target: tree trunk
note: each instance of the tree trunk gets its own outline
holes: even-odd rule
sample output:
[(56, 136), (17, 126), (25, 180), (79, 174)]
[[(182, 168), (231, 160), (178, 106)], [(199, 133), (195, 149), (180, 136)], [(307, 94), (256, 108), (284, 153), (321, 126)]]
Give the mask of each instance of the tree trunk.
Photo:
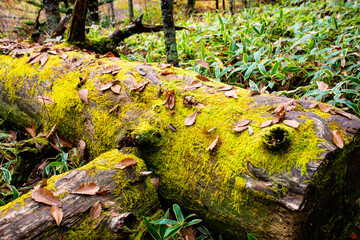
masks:
[(133, 1), (132, 0), (128, 0), (129, 15), (130, 21), (131, 23), (134, 19), (133, 6)]
[(225, 0), (222, 0), (223, 6), (223, 11), (226, 12)]
[(110, 2), (109, 5), (111, 20), (114, 24), (116, 22), (116, 18), (115, 13), (114, 6), (113, 2)]
[(229, 8), (231, 15), (234, 15), (234, 0), (229, 0)]
[(59, 0), (45, 0), (43, 1), (44, 5), (46, 20), (47, 28), (50, 35), (51, 35), (59, 23), (60, 21), (59, 3)]
[(63, 16), (59, 24), (58, 25), (54, 30), (52, 34), (53, 37), (62, 36), (65, 32), (68, 24), (71, 18), (71, 14), (65, 14), (67, 15)]
[(216, 9), (218, 12), (219, 8), (219, 0), (216, 0)]
[[(26, 56), (25, 48), (17, 49), (14, 44), (4, 48), (13, 51), (9, 56), (2, 55), (0, 59), (0, 117), (8, 121), (11, 115), (17, 117), (16, 123), (31, 122), (38, 126), (42, 122), (46, 133), (56, 122), (58, 131), (75, 144), (80, 138), (85, 141), (91, 156), (96, 156), (117, 146), (133, 153), (144, 161), (149, 169), (160, 178), (159, 194), (166, 203), (178, 203), (187, 211), (196, 213), (216, 235), (221, 234), (224, 239), (246, 239), (246, 232), (250, 232), (259, 239), (338, 239), (344, 228), (346, 216), (360, 195), (359, 161), (360, 155), (360, 118), (337, 109), (332, 110), (332, 114), (323, 112), (318, 107), (309, 108), (315, 102), (278, 97), (228, 86), (205, 78), (194, 72), (176, 68), (167, 69), (165, 65), (124, 62), (116, 58), (95, 58), (87, 53), (71, 52), (72, 58), (64, 61), (53, 55), (42, 68), (25, 62), (17, 52)], [(104, 84), (118, 79), (121, 90), (115, 94), (111, 89), (100, 90)], [(332, 139), (333, 130), (339, 130), (344, 140), (344, 148), (338, 148)], [(234, 124), (246, 119), (250, 120), (244, 132), (234, 132)], [(290, 106), (279, 123), (274, 123), (276, 109), (283, 109)], [(44, 105), (35, 99), (39, 95), (49, 96), (55, 104)], [(80, 89), (89, 91), (87, 104), (77, 95)], [(28, 50), (46, 54), (41, 46), (35, 47), (28, 45)], [(300, 123), (297, 128), (288, 127), (285, 120), (292, 120)], [(51, 51), (58, 51), (60, 56), (69, 49), (53, 47)], [(104, 171), (102, 165), (98, 162), (90, 167)], [(267, 127), (259, 127), (268, 119), (272, 125)], [(79, 77), (88, 79), (81, 86)], [(161, 75), (165, 70), (174, 74)], [(114, 69), (113, 74), (109, 73), (109, 66)], [(88, 172), (97, 174), (95, 169)]]
[(197, 0), (188, 0), (186, 8), (187, 15), (190, 16), (192, 15), (196, 1)]
[[(10, 204), (0, 207), (1, 220), (0, 223), (0, 239), (59, 239), (63, 235), (68, 239), (75, 239), (79, 238), (79, 234), (84, 234), (84, 229), (78, 224), (82, 222), (86, 223), (87, 229), (86, 233), (94, 237), (90, 239), (102, 238), (107, 239), (126, 239), (131, 234), (138, 237), (145, 235), (144, 232), (137, 229), (141, 220), (143, 215), (152, 215), (158, 210), (160, 205), (157, 198), (155, 190), (151, 183), (149, 178), (141, 175), (146, 169), (142, 167), (129, 167), (122, 170), (113, 167), (124, 158), (133, 156), (121, 153), (117, 150), (113, 150), (102, 155), (88, 164), (78, 169), (50, 178), (47, 182), (47, 186), (61, 202), (61, 209), (64, 215), (59, 227), (58, 227), (50, 213), (50, 206), (35, 201), (30, 197), (31, 193), (26, 194), (15, 200)], [(85, 195), (71, 194), (71, 192), (79, 187), (79, 184), (94, 182), (100, 187), (100, 190), (108, 190), (108, 194), (91, 196)], [(100, 202), (103, 209), (100, 217), (101, 221), (97, 222), (90, 222), (86, 214), (96, 202)], [(110, 230), (110, 234), (104, 235), (104, 226)], [(125, 230), (125, 228), (131, 229), (134, 233)], [(137, 165), (142, 164), (140, 158)], [(70, 232), (64, 234), (67, 230), (73, 230)], [(131, 201), (127, 200), (131, 197)], [(118, 223), (116, 227), (114, 223)]]
[(67, 41), (71, 43), (80, 42), (84, 42), (86, 37), (85, 32), (86, 16), (89, 3), (89, 0), (76, 0), (74, 7), (73, 14), (69, 31), (68, 37)]
[(90, 17), (91, 21), (95, 23), (99, 23), (100, 20), (99, 15), (99, 7), (98, 9), (99, 4), (98, 0), (88, 0), (90, 1), (89, 3), (89, 7)]
[(173, 0), (161, 0), (161, 7), (162, 19), (164, 30), (163, 29), (164, 33), (165, 44), (166, 48), (167, 62), (174, 65), (174, 66), (178, 66), (178, 57), (176, 39), (176, 35), (173, 16)]

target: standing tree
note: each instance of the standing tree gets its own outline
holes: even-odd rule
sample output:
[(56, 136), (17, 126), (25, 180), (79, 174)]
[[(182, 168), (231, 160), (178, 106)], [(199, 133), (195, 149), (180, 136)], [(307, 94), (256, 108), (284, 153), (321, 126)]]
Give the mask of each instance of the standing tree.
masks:
[(194, 7), (196, 0), (188, 0), (186, 10), (187, 14), (190, 16), (192, 15), (194, 8)]
[(219, 6), (219, 0), (216, 0), (216, 9), (218, 12)]
[(59, 8), (59, 0), (43, 0), (43, 3), (45, 11), (46, 21), (47, 27), (49, 34), (53, 34), (52, 33), (55, 29), (59, 23), (61, 18)]
[(133, 6), (133, 1), (132, 0), (128, 0), (129, 15), (130, 21), (131, 23), (134, 19)]
[(73, 12), (73, 16), (72, 18), (67, 41), (71, 43), (78, 42), (84, 42), (86, 37), (85, 34), (85, 30), (86, 16), (89, 3), (89, 0), (76, 0)]
[(223, 6), (223, 11), (225, 12), (226, 11), (225, 0), (222, 0)]
[(234, 0), (229, 0), (229, 8), (231, 15), (234, 15)]
[(100, 5), (98, 1), (99, 0), (90, 0), (89, 6), (87, 7), (89, 7), (90, 17), (91, 21), (95, 23), (99, 23), (100, 19), (99, 14), (99, 5)]
[(174, 65), (174, 66), (178, 66), (178, 57), (176, 40), (176, 36), (174, 23), (173, 12), (173, 0), (161, 0), (161, 10), (162, 14), (163, 28), (165, 40), (166, 52), (167, 58), (167, 62)]

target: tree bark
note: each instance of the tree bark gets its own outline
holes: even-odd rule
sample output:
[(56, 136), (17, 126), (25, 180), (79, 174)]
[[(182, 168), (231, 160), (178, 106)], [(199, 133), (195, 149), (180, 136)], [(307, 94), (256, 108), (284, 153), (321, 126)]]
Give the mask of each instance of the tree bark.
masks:
[(67, 26), (71, 18), (71, 14), (65, 14), (67, 15), (63, 16), (60, 22), (56, 28), (54, 30), (52, 34), (53, 37), (62, 36), (65, 32), (67, 28)]
[(110, 12), (111, 18), (111, 20), (114, 24), (116, 22), (116, 18), (115, 13), (114, 6), (113, 2), (110, 2), (109, 5)]
[[(157, 211), (160, 205), (157, 199), (156, 192), (148, 177), (141, 176), (142, 171), (147, 169), (142, 169), (134, 167), (130, 167), (123, 170), (115, 169), (116, 163), (109, 160), (109, 156), (116, 157), (121, 161), (121, 159), (130, 155), (119, 153), (117, 149), (103, 155), (78, 170), (74, 170), (52, 178), (48, 180), (48, 187), (60, 201), (62, 205), (61, 209), (64, 215), (59, 227), (56, 224), (50, 213), (50, 206), (34, 201), (28, 193), (16, 200), (18, 202), (14, 205), (7, 205), (0, 207), (1, 220), (0, 223), (0, 239), (39, 239), (45, 237), (48, 239), (60, 239), (64, 232), (71, 229), (76, 235), (77, 225), (83, 221), (87, 221), (89, 226), (88, 234), (95, 232), (96, 236), (100, 238), (101, 234), (101, 227), (96, 226), (96, 223), (90, 223), (84, 216), (96, 202), (100, 202), (103, 208), (101, 218), (104, 220), (99, 222), (99, 225), (103, 225), (111, 231), (114, 237), (118, 236), (118, 239), (127, 239), (128, 233), (126, 235), (124, 224), (129, 228), (135, 231), (141, 220), (142, 215), (152, 215)], [(99, 186), (101, 190), (108, 190), (107, 194), (90, 196), (86, 195), (72, 194), (70, 192), (78, 188), (79, 185), (88, 182), (94, 182)], [(133, 191), (138, 193), (138, 195), (133, 195), (131, 202), (126, 200), (126, 195)], [(101, 165), (108, 170), (95, 169), (97, 165)], [(117, 181), (123, 180), (126, 185), (118, 185)], [(119, 216), (111, 215), (110, 210), (114, 213), (118, 213)], [(139, 231), (135, 234), (141, 236), (144, 234)], [(113, 226), (122, 221), (122, 225)], [(94, 174), (89, 173), (94, 170)]]
[(98, 0), (88, 0), (90, 1), (89, 3), (89, 7), (90, 17), (91, 21), (95, 23), (99, 23), (100, 20), (99, 15), (99, 7), (98, 9), (99, 4)]
[[(347, 115), (337, 108), (333, 111), (338, 114), (324, 113), (318, 108), (309, 108), (314, 102), (296, 99), (296, 106), (286, 113), (282, 120), (293, 120), (300, 123), (299, 128), (291, 128), (281, 121), (265, 128), (258, 126), (264, 121), (274, 119), (276, 108), (293, 100), (259, 93), (255, 95), (246, 90), (206, 80), (195, 73), (176, 68), (170, 69), (173, 74), (162, 75), (167, 66), (125, 62), (112, 58), (95, 59), (86, 53), (76, 52), (76, 59), (83, 62), (81, 69), (69, 59), (62, 61), (55, 55), (42, 67), (24, 63), (24, 60), (2, 55), (0, 59), (0, 118), (9, 119), (8, 112), (20, 117), (18, 123), (23, 118), (36, 124), (44, 123), (49, 128), (58, 121), (58, 130), (74, 141), (84, 139), (89, 147), (90, 154), (94, 156), (113, 148), (117, 145), (132, 152), (145, 161), (150, 170), (160, 177), (159, 193), (164, 201), (170, 204), (175, 202), (185, 209), (195, 213), (206, 222), (213, 231), (222, 235), (224, 239), (246, 239), (246, 232), (250, 232), (259, 239), (339, 239), (338, 233), (344, 229), (344, 217), (360, 195), (359, 163), (360, 153), (360, 119), (353, 115)], [(234, 124), (241, 119), (251, 119), (252, 133), (245, 131), (239, 133), (233, 132)], [(345, 142), (343, 149), (336, 147), (331, 136), (332, 130), (340, 130)], [(111, 80), (118, 80), (121, 87), (120, 93), (115, 93), (110, 89), (102, 91), (101, 86)], [(34, 99), (40, 94), (51, 97), (56, 104), (44, 105)], [(89, 92), (87, 105), (78, 98), (78, 90), (87, 88)], [(105, 72), (108, 66), (119, 66), (121, 70), (112, 76)], [(270, 149), (270, 145), (278, 142), (284, 148), (279, 150)], [(85, 85), (79, 85), (79, 77), (83, 77), (88, 74)], [(327, 224), (334, 226), (329, 232), (322, 232)], [(41, 47), (36, 48), (29, 45), (29, 51), (43, 51)], [(66, 49), (55, 47), (51, 50), (63, 53)], [(25, 53), (11, 46), (6, 48)], [(184, 125), (191, 120), (193, 126)], [(23, 64), (20, 72), (16, 66)], [(160, 95), (166, 87), (167, 93)], [(211, 149), (215, 139), (219, 139)]]
[(222, 0), (223, 6), (223, 11), (226, 12), (225, 0)]
[(52, 34), (55, 29), (58, 25), (60, 21), (61, 15), (60, 17), (59, 4), (59, 0), (44, 0), (43, 2), (45, 11), (46, 21), (47, 27), (49, 34)]
[(234, 0), (229, 0), (229, 8), (231, 15), (234, 15)]
[(130, 21), (131, 23), (134, 19), (133, 6), (133, 2), (132, 0), (128, 0), (128, 4), (129, 14)]
[(218, 12), (219, 8), (219, 0), (216, 0), (216, 9)]
[(72, 18), (67, 41), (71, 43), (80, 42), (84, 42), (86, 38), (85, 33), (86, 16), (89, 3), (89, 0), (76, 0), (73, 12), (73, 16)]
[(165, 45), (166, 47), (167, 62), (174, 65), (174, 66), (178, 66), (179, 62), (178, 61), (178, 57), (176, 39), (176, 35), (173, 16), (173, 0), (161, 0), (161, 4), (162, 20), (164, 28), (163, 30), (164, 32)]
[(196, 1), (197, 0), (188, 0), (186, 8), (186, 13), (187, 11), (188, 16), (191, 16), (193, 12)]

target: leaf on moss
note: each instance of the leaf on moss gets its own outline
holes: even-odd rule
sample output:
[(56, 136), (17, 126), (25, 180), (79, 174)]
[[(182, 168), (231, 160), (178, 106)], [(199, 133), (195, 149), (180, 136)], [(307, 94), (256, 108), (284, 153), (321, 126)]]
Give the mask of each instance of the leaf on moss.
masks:
[(203, 85), (201, 81), (195, 80), (194, 80), (191, 84), (185, 87), (184, 90), (187, 91), (195, 90), (199, 88)]
[(284, 120), (283, 122), (284, 124), (293, 128), (298, 128), (300, 124), (298, 121), (294, 120)]
[(248, 125), (251, 121), (251, 120), (246, 119), (243, 119), (239, 120), (239, 121), (235, 123), (235, 127), (240, 127)]
[(61, 220), (62, 222), (63, 215), (64, 215), (62, 211), (58, 206), (54, 205), (53, 205), (50, 210), (50, 212), (53, 218), (55, 219), (57, 226), (60, 226)]
[(78, 150), (80, 159), (82, 159), (84, 156), (86, 146), (86, 142), (82, 140), (80, 140), (78, 144)]
[(190, 126), (194, 124), (196, 120), (197, 114), (200, 112), (197, 110), (191, 114), (185, 119), (184, 123), (186, 126)]
[(108, 189), (102, 189), (104, 190), (100, 190), (95, 193), (98, 195), (102, 195), (103, 196), (107, 194), (107, 193), (111, 191)]
[(47, 53), (46, 53), (42, 55), (40, 59), (40, 63), (43, 67), (45, 65), (48, 60), (49, 56)]
[(40, 95), (35, 98), (41, 103), (47, 105), (55, 104), (54, 100), (52, 98), (42, 95)]
[(236, 89), (233, 89), (229, 91), (225, 91), (224, 94), (225, 96), (230, 97), (237, 99), (238, 97)]
[(159, 74), (163, 75), (167, 75), (174, 74), (174, 72), (172, 71), (163, 71)]
[(119, 104), (116, 105), (110, 109), (108, 113), (110, 114), (116, 112), (118, 110)]
[(174, 110), (170, 111), (169, 114), (170, 116), (174, 115), (176, 111)]
[(330, 89), (329, 88), (328, 84), (327, 84), (323, 82), (319, 82), (317, 83), (318, 85), (318, 90), (323, 91), (328, 90), (326, 89)]
[(274, 120), (268, 120), (263, 122), (262, 122), (259, 127), (262, 128), (267, 127), (271, 125), (272, 125), (273, 121)]
[(201, 80), (209, 82), (211, 80), (203, 75), (197, 75), (196, 77)]
[(220, 87), (216, 90), (221, 91), (229, 91), (235, 88), (232, 86), (222, 86)]
[(169, 129), (173, 131), (174, 132), (178, 131), (177, 130), (176, 127), (172, 124), (170, 122), (169, 127)]
[(121, 170), (131, 166), (134, 165), (136, 165), (138, 163), (136, 159), (132, 158), (125, 158), (123, 159), (119, 162), (119, 163), (114, 166), (114, 168), (121, 169)]
[(90, 210), (89, 217), (89, 222), (93, 222), (92, 221), (99, 218), (101, 214), (102, 210), (102, 208), (100, 202), (96, 202), (92, 207)]
[(283, 105), (281, 105), (281, 106), (276, 113), (272, 121), (272, 124), (276, 124), (277, 123), (285, 116), (286, 112), (285, 106)]
[(116, 85), (112, 85), (111, 88), (112, 92), (117, 93), (115, 94), (120, 94), (121, 86), (118, 84), (114, 84)]
[(220, 136), (219, 134), (216, 138), (210, 145), (207, 149), (208, 151), (212, 151), (216, 146), (218, 142)]
[(41, 54), (39, 53), (37, 54), (36, 54), (28, 58), (26, 62), (27, 63), (33, 64), (39, 61), (41, 57)]
[(31, 193), (31, 197), (37, 202), (43, 203), (51, 206), (54, 205), (61, 207), (62, 206), (60, 202), (54, 195), (50, 190), (43, 188), (38, 188), (40, 189), (33, 190)]
[(86, 104), (88, 104), (88, 96), (89, 92), (88, 89), (84, 88), (86, 89), (81, 89), (78, 91), (78, 95), (81, 100)]
[(249, 95), (252, 96), (261, 95), (261, 93), (262, 92), (253, 90), (251, 91), (250, 91)]
[(101, 58), (108, 57), (116, 57), (112, 52), (108, 52), (100, 57), (103, 57)]
[(101, 72), (104, 74), (106, 74), (110, 73), (114, 75), (118, 73), (120, 71), (121, 67), (117, 65), (110, 65), (112, 66), (107, 66), (103, 68)]
[(252, 135), (254, 132), (253, 128), (250, 126), (248, 126), (248, 131), (249, 135)]
[(64, 53), (57, 55), (62, 59), (64, 60), (68, 58), (68, 54), (67, 53)]
[(187, 96), (185, 95), (182, 97), (184, 105), (188, 107), (197, 106), (199, 103), (199, 101), (195, 100), (196, 99), (192, 96)]
[(141, 81), (143, 82), (139, 84), (137, 83), (136, 83), (132, 86), (131, 91), (138, 92), (139, 92), (143, 91), (148, 83), (147, 81)]
[(48, 139), (54, 132), (57, 126), (57, 123), (55, 123), (50, 131), (46, 136), (45, 138)]
[(342, 149), (344, 147), (344, 143), (343, 138), (340, 131), (338, 130), (334, 130), (332, 131), (331, 132), (331, 136), (333, 141), (336, 146)]
[(36, 133), (35, 125), (32, 123), (30, 123), (31, 127), (29, 127), (25, 128), (28, 133), (29, 133), (32, 138), (36, 137), (37, 134)]
[(334, 109), (334, 111), (338, 114), (343, 116), (351, 120), (352, 118), (352, 114), (342, 111), (338, 110), (339, 109)]
[(102, 91), (104, 91), (110, 89), (111, 85), (112, 87), (114, 83), (114, 81), (109, 81), (111, 82), (108, 82), (104, 84), (101, 85), (99, 90)]
[(175, 107), (175, 103), (176, 97), (174, 90), (169, 90), (165, 92), (165, 99), (163, 103), (167, 109), (173, 109)]
[(334, 108), (330, 105), (320, 104), (318, 104), (319, 109), (320, 109), (322, 112), (327, 113), (332, 109)]
[(247, 127), (249, 126), (235, 126), (233, 129), (234, 131), (238, 133), (243, 131), (249, 128)]
[(159, 99), (162, 95), (163, 94), (162, 87), (160, 84), (158, 90), (157, 95)]
[(100, 188), (96, 183), (92, 182), (88, 182), (86, 183), (81, 183), (78, 188), (71, 192), (73, 194), (91, 195), (95, 195), (98, 191)]
[(173, 65), (169, 64), (159, 63), (159, 65), (158, 65), (160, 69), (163, 69), (171, 67)]
[(314, 108), (318, 106), (318, 102), (316, 102), (312, 103), (309, 107), (309, 109), (310, 109)]
[(209, 66), (207, 62), (203, 60), (198, 60), (196, 61), (197, 65), (199, 65), (207, 69), (209, 69)]

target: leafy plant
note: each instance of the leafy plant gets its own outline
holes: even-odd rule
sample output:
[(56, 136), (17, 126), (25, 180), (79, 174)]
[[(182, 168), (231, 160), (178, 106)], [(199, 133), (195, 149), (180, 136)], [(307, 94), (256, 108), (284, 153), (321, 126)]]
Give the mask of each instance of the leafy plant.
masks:
[(53, 170), (53, 174), (56, 175), (58, 173), (66, 172), (69, 171), (68, 165), (67, 161), (69, 157), (69, 153), (65, 152), (61, 147), (59, 137), (56, 135), (58, 142), (58, 146), (61, 151), (56, 157), (57, 161), (52, 162), (47, 165), (45, 169), (45, 172), (48, 176), (50, 173), (51, 169)]

